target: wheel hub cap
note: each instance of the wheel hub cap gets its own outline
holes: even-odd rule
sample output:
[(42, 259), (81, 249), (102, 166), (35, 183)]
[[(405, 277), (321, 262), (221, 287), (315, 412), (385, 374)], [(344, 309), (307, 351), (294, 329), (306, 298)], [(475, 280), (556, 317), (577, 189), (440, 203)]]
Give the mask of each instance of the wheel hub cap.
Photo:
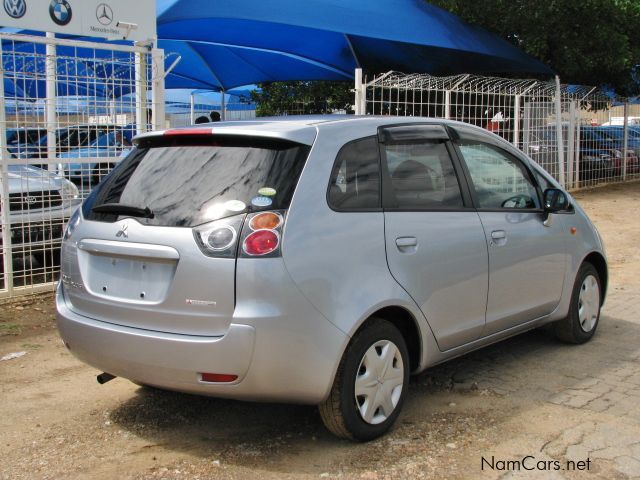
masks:
[(386, 340), (382, 340), (373, 344), (365, 353), (360, 363), (355, 382), (355, 401), (361, 416), (366, 423), (377, 424), (384, 422), (394, 411), (400, 399), (404, 382), (404, 366), (400, 352), (393, 342)]
[(600, 302), (600, 295), (598, 282), (593, 275), (588, 275), (584, 280), (580, 290), (578, 309), (578, 316), (581, 328), (586, 332), (590, 332), (594, 327), (598, 318)]

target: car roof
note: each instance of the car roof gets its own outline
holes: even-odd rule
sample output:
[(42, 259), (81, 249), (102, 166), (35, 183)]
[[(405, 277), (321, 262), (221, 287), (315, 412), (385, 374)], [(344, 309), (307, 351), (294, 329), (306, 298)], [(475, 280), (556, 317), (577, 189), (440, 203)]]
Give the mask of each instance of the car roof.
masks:
[(191, 132), (197, 134), (208, 131), (214, 134), (239, 135), (256, 135), (284, 139), (309, 145), (313, 144), (318, 131), (330, 125), (343, 124), (345, 128), (351, 124), (366, 125), (376, 128), (384, 125), (418, 123), (431, 123), (459, 125), (486, 131), (478, 127), (465, 123), (438, 118), (418, 117), (382, 116), (364, 115), (360, 116), (343, 114), (331, 114), (329, 115), (289, 116), (275, 117), (261, 117), (256, 119), (207, 123), (172, 129), (146, 133), (136, 136), (134, 140), (172, 134), (187, 134)]

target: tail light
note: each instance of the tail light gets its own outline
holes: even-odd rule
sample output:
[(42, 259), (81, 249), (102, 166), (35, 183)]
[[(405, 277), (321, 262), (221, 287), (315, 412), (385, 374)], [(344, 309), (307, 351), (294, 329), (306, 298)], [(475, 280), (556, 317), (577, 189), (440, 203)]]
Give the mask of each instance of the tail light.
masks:
[(193, 233), (196, 241), (199, 247), (204, 254), (210, 257), (227, 258), (234, 258), (236, 255), (238, 239), (244, 216), (244, 214), (235, 216), (211, 222), (193, 229)]
[(281, 255), (281, 236), (284, 223), (284, 211), (269, 211), (248, 215), (243, 228), (240, 255), (242, 257), (276, 257)]

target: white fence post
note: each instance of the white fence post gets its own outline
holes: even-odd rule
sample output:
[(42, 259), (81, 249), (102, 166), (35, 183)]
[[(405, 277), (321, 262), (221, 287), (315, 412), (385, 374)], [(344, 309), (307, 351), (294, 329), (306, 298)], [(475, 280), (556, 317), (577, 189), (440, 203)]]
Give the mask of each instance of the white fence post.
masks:
[[(56, 136), (57, 135), (56, 128), (57, 123), (56, 118), (56, 102), (57, 104), (56, 79), (57, 72), (56, 65), (56, 46), (51, 40), (46, 43), (45, 75), (46, 79), (45, 120), (47, 132), (47, 154), (48, 160), (52, 160), (57, 157), (56, 146), (57, 141)], [(55, 162), (50, 162), (48, 165), (48, 171), (55, 171), (56, 167)], [(49, 40), (55, 38), (55, 34), (47, 31), (46, 36)]]
[(563, 132), (562, 129), (562, 116), (561, 93), (560, 77), (556, 75), (555, 77), (556, 89), (555, 107), (556, 119), (556, 130), (558, 153), (558, 170), (559, 176), (558, 181), (564, 188), (566, 185), (565, 172)]
[(577, 120), (577, 112), (576, 101), (571, 101), (570, 103), (567, 148), (567, 188), (572, 188), (575, 186), (574, 167), (576, 161), (575, 152), (576, 148), (575, 136)]
[(451, 118), (450, 114), (451, 106), (451, 90), (446, 90), (445, 93), (445, 105), (444, 118), (448, 120), (449, 119)]
[[(4, 271), (3, 276), (4, 282), (4, 288), (11, 294), (13, 287), (13, 260), (11, 238), (10, 207), (8, 166), (10, 157), (7, 147), (5, 99), (4, 82), (5, 78), (4, 73), (4, 64), (0, 61), (0, 194), (2, 207), (0, 224), (2, 227), (2, 246), (0, 246), (0, 251), (4, 250), (3, 255), (3, 265)], [(0, 40), (0, 59), (3, 58), (2, 42)]]
[(623, 151), (622, 176), (622, 180), (625, 181), (626, 179), (628, 143), (628, 134), (629, 130), (628, 117), (628, 101), (625, 99), (623, 110), (624, 120), (623, 119), (624, 124), (623, 135)]
[(362, 73), (363, 73), (361, 68), (355, 68), (354, 97), (354, 110), (356, 115), (363, 115), (362, 108), (362, 99), (364, 94), (363, 90)]
[(166, 128), (165, 99), (165, 80), (164, 57), (164, 50), (155, 48), (151, 51), (152, 71), (152, 108), (153, 130), (162, 130)]
[(513, 145), (517, 148), (519, 148), (520, 142), (519, 143), (520, 129), (520, 109), (521, 95), (514, 95), (514, 116), (513, 139)]
[(148, 129), (150, 120), (147, 113), (147, 84), (148, 80), (147, 63), (147, 53), (139, 52), (135, 52), (135, 73), (135, 91), (136, 113), (136, 126), (137, 134), (145, 133)]

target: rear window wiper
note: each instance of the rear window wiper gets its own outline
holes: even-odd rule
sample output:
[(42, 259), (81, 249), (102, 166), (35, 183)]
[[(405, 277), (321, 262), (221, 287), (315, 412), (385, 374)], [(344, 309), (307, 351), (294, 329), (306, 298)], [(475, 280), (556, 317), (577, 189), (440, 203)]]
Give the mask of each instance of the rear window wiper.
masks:
[(96, 213), (114, 214), (121, 215), (127, 215), (135, 217), (146, 218), (152, 219), (155, 216), (152, 210), (148, 207), (143, 208), (117, 203), (106, 203), (92, 207), (92, 211)]

